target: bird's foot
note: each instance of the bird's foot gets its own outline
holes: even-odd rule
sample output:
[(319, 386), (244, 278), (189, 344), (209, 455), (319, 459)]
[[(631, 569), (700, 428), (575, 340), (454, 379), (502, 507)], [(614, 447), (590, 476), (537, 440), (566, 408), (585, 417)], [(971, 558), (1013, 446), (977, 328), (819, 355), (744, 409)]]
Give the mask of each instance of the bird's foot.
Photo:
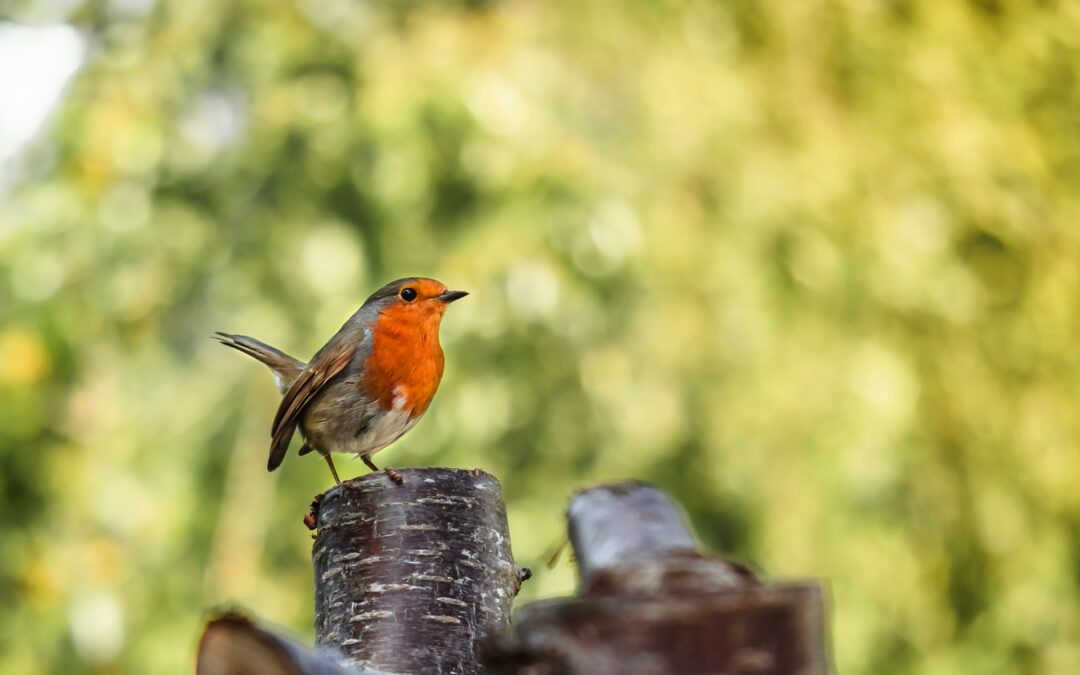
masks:
[[(398, 485), (402, 485), (404, 481), (401, 475), (393, 469), (387, 468), (383, 471), (388, 477)], [(380, 470), (374, 463), (369, 456), (361, 455), (360, 458), (374, 473)]]

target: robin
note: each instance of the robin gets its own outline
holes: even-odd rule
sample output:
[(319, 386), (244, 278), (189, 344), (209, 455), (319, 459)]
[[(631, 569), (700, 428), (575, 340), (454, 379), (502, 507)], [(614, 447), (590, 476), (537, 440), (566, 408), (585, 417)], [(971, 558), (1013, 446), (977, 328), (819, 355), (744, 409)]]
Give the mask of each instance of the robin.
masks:
[[(281, 464), (297, 426), (305, 441), (298, 455), (316, 451), (326, 460), (335, 481), (341, 484), (330, 453), (356, 453), (372, 471), (379, 471), (371, 457), (413, 428), (427, 410), (439, 386), (444, 368), (444, 356), (439, 340), (439, 327), (447, 305), (468, 295), (463, 291), (450, 290), (442, 283), (431, 278), (411, 277), (393, 281), (372, 294), (307, 364), (256, 339), (247, 336), (215, 333), (217, 340), (266, 364), (271, 370), (283, 396), (272, 425), (268, 470), (273, 471)], [(399, 484), (403, 481), (398, 473), (388, 468), (385, 473)]]

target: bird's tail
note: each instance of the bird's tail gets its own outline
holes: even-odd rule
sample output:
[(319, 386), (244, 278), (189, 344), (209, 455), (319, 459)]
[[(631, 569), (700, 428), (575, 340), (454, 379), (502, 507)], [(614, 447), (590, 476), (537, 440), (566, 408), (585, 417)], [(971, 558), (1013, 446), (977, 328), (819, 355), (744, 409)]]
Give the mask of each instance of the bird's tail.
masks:
[(223, 344), (251, 356), (269, 367), (273, 372), (279, 391), (284, 394), (305, 368), (306, 364), (279, 350), (251, 337), (220, 332), (215, 332), (214, 337)]

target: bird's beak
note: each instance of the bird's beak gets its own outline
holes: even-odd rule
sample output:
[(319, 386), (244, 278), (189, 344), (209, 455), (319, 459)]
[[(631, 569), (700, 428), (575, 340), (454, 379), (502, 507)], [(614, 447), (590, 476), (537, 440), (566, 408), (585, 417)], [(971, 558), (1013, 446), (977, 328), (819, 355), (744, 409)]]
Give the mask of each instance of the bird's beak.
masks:
[(457, 290), (448, 290), (435, 297), (447, 305), (468, 295), (468, 292)]

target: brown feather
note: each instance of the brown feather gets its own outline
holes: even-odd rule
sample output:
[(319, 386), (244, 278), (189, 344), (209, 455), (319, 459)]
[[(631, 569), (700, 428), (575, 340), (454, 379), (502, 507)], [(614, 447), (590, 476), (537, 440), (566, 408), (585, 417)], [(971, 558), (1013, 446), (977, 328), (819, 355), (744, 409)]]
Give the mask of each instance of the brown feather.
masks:
[(300, 375), (284, 395), (276, 414), (272, 429), (272, 440), (268, 462), (268, 470), (272, 471), (280, 465), (285, 455), (302, 413), (305, 408), (335, 376), (342, 372), (349, 363), (357, 349), (355, 344), (342, 343), (329, 350), (324, 354), (319, 354)]

